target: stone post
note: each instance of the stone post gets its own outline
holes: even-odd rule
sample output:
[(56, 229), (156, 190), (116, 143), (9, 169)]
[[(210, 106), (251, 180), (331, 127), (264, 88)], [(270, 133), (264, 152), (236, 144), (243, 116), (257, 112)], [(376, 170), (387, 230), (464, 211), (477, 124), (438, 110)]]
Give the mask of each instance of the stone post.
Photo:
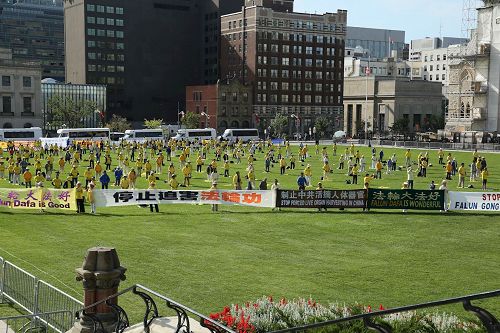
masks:
[[(118, 287), (121, 281), (125, 280), (125, 274), (126, 268), (120, 266), (118, 255), (114, 248), (100, 247), (95, 247), (88, 250), (81, 268), (76, 268), (76, 281), (83, 281), (84, 295), (84, 307), (87, 307), (108, 297), (118, 292)], [(98, 318), (103, 325), (105, 332), (113, 332), (117, 319), (111, 308), (103, 303), (87, 310), (86, 314), (92, 315)], [(72, 333), (93, 333), (93, 322), (88, 316), (84, 316), (75, 325), (71, 330)], [(114, 304), (118, 304), (118, 299), (115, 298), (110, 301)]]

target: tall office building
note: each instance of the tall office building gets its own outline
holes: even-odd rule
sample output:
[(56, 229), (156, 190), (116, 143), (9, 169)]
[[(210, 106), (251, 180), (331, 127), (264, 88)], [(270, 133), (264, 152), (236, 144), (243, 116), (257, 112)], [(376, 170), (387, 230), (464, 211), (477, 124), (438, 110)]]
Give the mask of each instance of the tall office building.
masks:
[(230, 12), (242, 6), (244, 0), (187, 0), (181, 1), (151, 0), (133, 1), (111, 0), (75, 0), (65, 3), (66, 80), (73, 83), (88, 84), (108, 84), (108, 115), (119, 114), (128, 118), (138, 126), (146, 118), (161, 118), (167, 121), (177, 120), (178, 105), (182, 109), (185, 99), (185, 85), (216, 83), (219, 76), (219, 37), (220, 29), (219, 20), (221, 13)]
[(359, 47), (369, 51), (369, 55), (373, 58), (381, 59), (391, 57), (392, 55), (392, 51), (397, 51), (397, 57), (402, 58), (404, 57), (406, 44), (405, 43), (405, 31), (380, 29), (357, 27), (347, 27), (346, 42), (346, 47), (353, 48)]
[[(287, 5), (294, 5), (289, 1), (247, 0), (246, 5), (240, 12), (222, 16), (221, 21), (221, 78), (236, 78), (247, 84), (254, 86), (253, 103), (254, 125), (265, 129), (278, 112), (290, 117), (289, 125), (294, 131), (303, 133), (314, 124), (314, 119), (321, 115), (330, 117), (338, 128), (342, 126), (343, 59), (344, 55), (347, 12), (340, 10), (336, 13), (327, 13), (322, 15), (287, 12)], [(266, 3), (279, 10), (263, 7)]]
[(62, 0), (0, 0), (0, 48), (5, 48), (12, 49), (14, 60), (24, 62), (39, 62), (42, 66), (42, 77), (46, 78), (50, 77), (59, 80), (64, 80), (64, 40), (63, 7)]

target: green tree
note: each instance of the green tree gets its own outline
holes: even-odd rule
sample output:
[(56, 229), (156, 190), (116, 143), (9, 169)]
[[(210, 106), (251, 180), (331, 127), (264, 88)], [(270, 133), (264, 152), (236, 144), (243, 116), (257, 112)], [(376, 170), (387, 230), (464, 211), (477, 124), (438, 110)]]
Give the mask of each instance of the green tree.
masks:
[(59, 126), (65, 125), (69, 128), (85, 127), (85, 120), (98, 112), (96, 103), (89, 100), (75, 101), (68, 97), (64, 97), (56, 95), (49, 100), (47, 104), (48, 106), (48, 111), (50, 115), (50, 121), (52, 125)]
[(316, 133), (318, 134), (319, 138), (323, 138), (330, 134), (334, 134), (330, 132), (332, 132), (333, 126), (332, 120), (326, 116), (323, 115), (316, 118), (314, 124), (315, 129), (316, 127)]
[(288, 122), (288, 117), (282, 114), (277, 114), (275, 118), (271, 120), (270, 124), (271, 130), (273, 135), (277, 137), (282, 137), (287, 134)]
[(106, 125), (106, 127), (110, 129), (113, 132), (124, 132), (132, 127), (131, 124), (126, 118), (113, 114), (111, 119)]
[(163, 119), (151, 119), (153, 120), (144, 119), (144, 124), (143, 124), (145, 128), (150, 129), (155, 129), (160, 128), (163, 123)]
[(428, 126), (430, 131), (436, 132), (440, 129), (444, 129), (445, 125), (445, 118), (442, 116), (440, 116), (432, 115), (429, 120)]
[(407, 118), (398, 118), (389, 129), (392, 133), (397, 135), (408, 134), (409, 130), (409, 119)]
[(195, 129), (200, 127), (200, 115), (196, 113), (192, 112), (187, 112), (182, 119), (182, 123), (186, 128)]

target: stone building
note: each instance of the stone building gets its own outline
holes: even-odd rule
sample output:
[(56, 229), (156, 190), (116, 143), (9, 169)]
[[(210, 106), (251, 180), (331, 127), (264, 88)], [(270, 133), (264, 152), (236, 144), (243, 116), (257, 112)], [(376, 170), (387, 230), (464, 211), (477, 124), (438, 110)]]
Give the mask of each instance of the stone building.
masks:
[(228, 128), (253, 128), (257, 126), (258, 119), (253, 118), (252, 113), (252, 86), (243, 84), (237, 80), (223, 80), (214, 85), (192, 86), (186, 87), (186, 112), (194, 112), (200, 115), (200, 128), (208, 127), (214, 128), (221, 133)]
[(11, 59), (11, 53), (1, 48), (0, 55), (0, 127), (5, 128), (42, 127), (41, 96), (41, 84), (42, 68), (39, 63), (25, 62), (17, 61)]
[(478, 27), (472, 34), (470, 42), (461, 49), (459, 55), (452, 58), (450, 64), (450, 74), (448, 92), (449, 103), (446, 118), (446, 131), (452, 133), (455, 138), (459, 133), (470, 132), (498, 132), (500, 128), (500, 94), (499, 90), (500, 76), (500, 0), (483, 0), (484, 6), (478, 9)]
[(442, 91), (440, 82), (432, 82), (420, 80), (412, 80), (405, 78), (393, 78), (373, 76), (369, 77), (346, 78), (344, 84), (344, 131), (350, 136), (362, 135), (365, 131), (365, 121), (368, 125), (367, 130), (374, 134), (385, 134), (397, 119), (407, 118), (409, 122), (409, 127), (412, 132), (426, 131), (431, 116), (442, 116)]

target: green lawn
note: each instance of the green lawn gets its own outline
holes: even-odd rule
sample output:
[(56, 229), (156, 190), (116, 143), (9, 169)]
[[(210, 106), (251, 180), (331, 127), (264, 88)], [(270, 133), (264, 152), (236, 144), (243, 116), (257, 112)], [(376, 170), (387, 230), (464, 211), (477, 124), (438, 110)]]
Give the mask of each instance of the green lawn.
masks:
[[(100, 209), (97, 216), (52, 212), (43, 214), (27, 211), (15, 211), (0, 207), (0, 255), (32, 273), (81, 299), (81, 283), (75, 281), (74, 268), (80, 266), (87, 248), (98, 245), (116, 247), (123, 266), (128, 267), (127, 278), (122, 287), (140, 283), (207, 314), (234, 302), (240, 303), (266, 295), (289, 298), (310, 296), (322, 302), (360, 302), (374, 306), (392, 307), (499, 288), (500, 217), (490, 214), (419, 212), (402, 215), (399, 211), (363, 213), (357, 210), (317, 213), (313, 210), (286, 210), (281, 212), (241, 207), (223, 207), (218, 215), (211, 213), (209, 206), (160, 206), (161, 214), (150, 214), (148, 210), (136, 207)], [(492, 189), (499, 190), (500, 178), (496, 171), (500, 165), (500, 155), (487, 154)], [(406, 175), (400, 172), (372, 182), (372, 187), (400, 187)], [(426, 179), (416, 178), (416, 188), (427, 188), (430, 180), (440, 181), (445, 173), (435, 165)], [(278, 176), (279, 170), (275, 165), (268, 179), (278, 178), (284, 188), (295, 188), (296, 171), (285, 177)], [(346, 176), (334, 170), (333, 181), (326, 181), (326, 188), (358, 188), (345, 183)], [(135, 299), (125, 297), (122, 303), (134, 317), (143, 312)], [(257, 155), (257, 178), (265, 177), (262, 155)], [(209, 184), (203, 174), (196, 177), (194, 188), (206, 188)], [(319, 173), (320, 163), (314, 152), (309, 161), (315, 174)], [(487, 302), (490, 311), (500, 314), (500, 300)], [(472, 153), (452, 153), (460, 161), (470, 162)], [(431, 150), (431, 163), (437, 164), (436, 152)], [(403, 161), (403, 151), (398, 150), (399, 163)], [(0, 316), (10, 311), (0, 306)], [(451, 311), (463, 314), (458, 306)], [(393, 150), (384, 149), (387, 157)], [(223, 179), (221, 188), (228, 188)], [(11, 186), (4, 181), (0, 186)]]

